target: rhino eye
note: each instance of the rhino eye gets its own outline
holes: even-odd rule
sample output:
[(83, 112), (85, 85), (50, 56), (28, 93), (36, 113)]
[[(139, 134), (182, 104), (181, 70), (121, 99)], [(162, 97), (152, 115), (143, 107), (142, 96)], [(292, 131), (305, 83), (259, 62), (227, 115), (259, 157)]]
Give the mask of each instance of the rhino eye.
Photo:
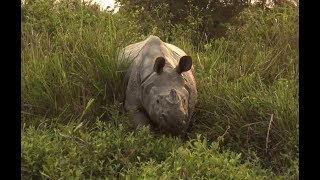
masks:
[(159, 104), (160, 102), (157, 98), (156, 102)]

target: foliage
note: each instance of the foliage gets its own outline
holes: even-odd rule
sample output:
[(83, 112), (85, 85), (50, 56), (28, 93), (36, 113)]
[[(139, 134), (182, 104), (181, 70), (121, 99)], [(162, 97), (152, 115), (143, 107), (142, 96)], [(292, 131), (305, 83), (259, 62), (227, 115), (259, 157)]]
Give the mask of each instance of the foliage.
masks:
[(244, 8), (248, 6), (249, 1), (245, 0), (221, 1), (215, 1), (207, 0), (203, 1), (189, 0), (179, 0), (175, 1), (163, 0), (154, 1), (140, 0), (118, 0), (121, 6), (120, 11), (123, 15), (127, 15), (132, 20), (141, 25), (141, 30), (144, 35), (152, 33), (161, 34), (166, 39), (172, 36), (171, 30), (179, 26), (183, 26), (184, 30), (189, 34), (194, 42), (198, 43), (200, 39), (208, 38), (209, 39), (221, 37), (225, 34), (227, 24), (231, 22), (233, 18)]
[[(61, 178), (84, 179), (99, 179), (104, 178), (111, 179), (118, 178), (135, 179), (144, 178), (151, 179), (158, 178), (162, 179), (175, 178), (210, 179), (214, 178), (221, 179), (260, 179), (281, 178), (281, 176), (275, 176), (272, 172), (261, 169), (258, 165), (249, 164), (249, 162), (243, 163), (241, 155), (230, 151), (220, 152), (219, 141), (208, 143), (206, 139), (198, 135), (196, 139), (188, 141), (184, 143), (178, 138), (172, 138), (164, 136), (156, 136), (152, 135), (149, 129), (145, 127), (137, 131), (128, 133), (128, 127), (124, 124), (116, 124), (104, 122), (98, 120), (93, 124), (78, 124), (71, 122), (67, 125), (63, 125), (47, 122), (43, 123), (39, 126), (29, 126), (23, 128), (22, 145), (22, 176), (27, 179), (42, 178), (57, 179)], [(120, 116), (117, 119), (121, 118), (126, 119)]]
[[(114, 102), (116, 97), (121, 97), (121, 92), (117, 91), (122, 87), (121, 78), (125, 69), (125, 64), (114, 63), (118, 56), (119, 47), (116, 43), (121, 41), (121, 37), (117, 36), (114, 18), (108, 13), (99, 11), (88, 5), (83, 5), (82, 10), (72, 8), (81, 6), (80, 1), (72, 1), (74, 6), (69, 7), (69, 1), (61, 1), (62, 4), (56, 5), (49, 1), (45, 3), (41, 1), (37, 1), (31, 4), (27, 4), (23, 5), (25, 19), (22, 23), (23, 32), (22, 35), (22, 57), (23, 61), (22, 74), (22, 110), (32, 115), (42, 114), (48, 116), (65, 115), (72, 114), (76, 116), (80, 116), (90, 99), (95, 99), (93, 111), (102, 115), (105, 111), (105, 107), (109, 104)], [(49, 17), (48, 23), (36, 23), (42, 16)], [(49, 20), (54, 18), (56, 21)]]
[[(190, 178), (247, 179), (296, 179), (299, 174), (298, 87), (299, 76), (298, 61), (298, 8), (291, 6), (284, 6), (264, 10), (256, 6), (244, 9), (229, 25), (225, 24), (226, 31), (223, 37), (211, 39), (207, 38), (201, 39), (196, 35), (203, 33), (198, 28), (202, 25), (201, 14), (195, 15), (201, 5), (188, 0), (189, 5), (194, 3), (187, 18), (171, 16), (172, 7), (160, 3), (151, 9), (150, 16), (145, 16), (146, 21), (140, 23), (132, 16), (143, 16), (140, 10), (128, 12), (124, 11), (114, 14), (109, 11), (100, 11), (98, 6), (83, 3), (79, 0), (63, 0), (59, 2), (38, 0), (27, 0), (21, 5), (22, 14), (22, 74), (21, 78), (22, 88), (22, 167), (23, 177), (36, 179), (41, 177), (54, 179), (76, 177), (83, 179), (94, 178), (134, 178), (138, 177), (167, 179)], [(151, 133), (148, 128), (133, 130), (127, 127), (127, 119), (119, 112), (122, 96), (122, 77), (126, 69), (126, 64), (117, 63), (118, 51), (126, 45), (144, 39), (151, 32), (165, 40), (180, 47), (193, 57), (199, 97), (191, 128), (187, 140)], [(173, 17), (178, 19), (169, 26), (164, 22)], [(152, 18), (156, 12), (164, 12), (157, 15), (164, 21)]]
[(226, 37), (204, 44), (205, 51), (191, 55), (197, 58), (196, 66), (199, 95), (199, 101), (195, 118), (197, 122), (195, 126), (195, 132), (204, 132), (214, 139), (230, 126), (229, 134), (226, 143), (230, 148), (239, 149), (250, 158), (252, 151), (257, 152), (266, 167), (275, 167), (278, 171), (291, 162), (283, 155), (290, 151), (297, 161), (298, 133), (298, 63), (298, 10), (290, 7), (280, 7), (268, 12), (260, 9), (246, 9), (238, 18), (238, 25), (230, 27)]

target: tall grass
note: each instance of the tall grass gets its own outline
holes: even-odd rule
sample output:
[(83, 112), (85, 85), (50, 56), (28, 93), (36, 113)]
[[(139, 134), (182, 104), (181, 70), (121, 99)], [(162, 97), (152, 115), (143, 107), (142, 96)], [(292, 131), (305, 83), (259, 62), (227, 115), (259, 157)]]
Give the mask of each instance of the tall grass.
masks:
[[(22, 57), (23, 61), (22, 74), (22, 82), (23, 112), (27, 112), (32, 114), (49, 116), (55, 116), (63, 112), (66, 114), (72, 114), (75, 116), (79, 116), (90, 99), (95, 99), (94, 108), (91, 109), (93, 114), (104, 113), (101, 108), (114, 103), (115, 99), (120, 96), (121, 77), (125, 69), (125, 65), (116, 63), (120, 46), (117, 42), (117, 35), (113, 17), (109, 14), (100, 13), (98, 17), (88, 11), (90, 6), (84, 6), (87, 10), (77, 9), (66, 11), (62, 3), (61, 5), (63, 10), (58, 10), (49, 6), (48, 9), (42, 10), (60, 23), (49, 25), (44, 25), (41, 31), (36, 31), (32, 20), (26, 19), (23, 23), (22, 48)], [(40, 4), (25, 5), (26, 9), (38, 8), (45, 5)], [(55, 32), (48, 32), (49, 26), (55, 26)], [(35, 11), (31, 10), (26, 12), (26, 18)], [(65, 13), (61, 18), (60, 15), (61, 11)], [(78, 0), (73, 2), (80, 3)]]
[(253, 151), (258, 153), (267, 167), (283, 167), (287, 165), (289, 160), (281, 154), (291, 153), (297, 159), (298, 139), (298, 39), (298, 17), (297, 10), (289, 8), (278, 8), (268, 13), (262, 10), (250, 9), (243, 12), (239, 18), (241, 25), (231, 27), (226, 38), (203, 44), (204, 51), (200, 52), (189, 51), (196, 59), (197, 81), (199, 93), (199, 101), (195, 118), (195, 132), (208, 134), (213, 140), (229, 128), (227, 140), (228, 146), (237, 149), (249, 155)]
[[(197, 86), (199, 97), (195, 113), (192, 117), (194, 121), (186, 143), (170, 137), (162, 139), (162, 136), (151, 135), (149, 131), (133, 137), (129, 128), (119, 129), (127, 120), (118, 114), (122, 96), (122, 77), (126, 69), (126, 64), (118, 64), (117, 59), (119, 50), (126, 45), (144, 39), (148, 34), (140, 34), (138, 25), (128, 23), (121, 15), (101, 11), (95, 6), (84, 4), (77, 0), (65, 0), (60, 2), (36, 0), (27, 2), (22, 5), (22, 102), (22, 118), (25, 125), (22, 129), (22, 155), (24, 172), (30, 177), (62, 177), (66, 175), (81, 177), (136, 177), (142, 171), (147, 178), (162, 174), (166, 177), (185, 177), (189, 172), (200, 178), (205, 171), (201, 166), (208, 168), (217, 163), (225, 164), (214, 171), (209, 169), (208, 177), (217, 176), (221, 170), (241, 179), (248, 172), (242, 164), (255, 162), (258, 156), (264, 168), (270, 168), (290, 179), (298, 176), (298, 74), (298, 11), (291, 7), (284, 7), (266, 11), (254, 8), (248, 9), (241, 14), (230, 28), (225, 38), (204, 41), (199, 44), (192, 44), (189, 37), (193, 34), (181, 35), (181, 27), (172, 30), (172, 43), (180, 47), (193, 57), (196, 73)], [(243, 154), (241, 159), (224, 154), (215, 159), (210, 155), (212, 148), (203, 141), (195, 148), (187, 143), (197, 139), (197, 134), (201, 134), (207, 141), (214, 142), (222, 135), (219, 152), (235, 151)], [(252, 176), (273, 178), (273, 173), (261, 171), (256, 163)], [(84, 145), (77, 149), (77, 140), (61, 137), (73, 137), (74, 133), (79, 139), (90, 141), (91, 146)], [(130, 153), (120, 157), (123, 149), (134, 148), (140, 153), (133, 153), (141, 159), (135, 159)], [(89, 162), (91, 150), (96, 150), (98, 154), (93, 158), (97, 161), (101, 161), (100, 165)], [(50, 173), (49, 169), (62, 168), (65, 163), (76, 170), (68, 172), (58, 169)], [(151, 149), (144, 155), (138, 149), (148, 143)], [(228, 164), (224, 158), (238, 162), (231, 165), (231, 169), (225, 168)], [(156, 151), (158, 140), (165, 144), (161, 151)], [(95, 122), (106, 121), (105, 128), (100, 128)], [(110, 144), (122, 142), (123, 144), (112, 149)], [(98, 146), (109, 146), (110, 154)], [(91, 168), (80, 166), (82, 161)], [(152, 136), (143, 141), (143, 136)], [(114, 162), (117, 167), (113, 167), (109, 162)], [(60, 136), (56, 129), (64, 132)], [(54, 160), (62, 155), (66, 158)], [(242, 172), (238, 175), (233, 168)], [(180, 154), (174, 154), (179, 151), (185, 151)], [(199, 164), (195, 170), (193, 164)], [(101, 160), (108, 156), (108, 161)], [(177, 171), (169, 171), (175, 167)], [(50, 145), (48, 139), (53, 140)], [(204, 150), (200, 145), (204, 143)], [(109, 174), (101, 171), (109, 171)]]

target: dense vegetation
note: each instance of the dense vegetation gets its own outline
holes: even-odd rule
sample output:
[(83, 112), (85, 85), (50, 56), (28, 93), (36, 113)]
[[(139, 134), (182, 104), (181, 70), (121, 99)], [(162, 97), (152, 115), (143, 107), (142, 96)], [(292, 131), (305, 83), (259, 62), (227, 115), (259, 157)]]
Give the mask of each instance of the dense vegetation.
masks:
[[(22, 48), (22, 101), (21, 139), (22, 179), (31, 179), (45, 178), (52, 179), (67, 178), (86, 179), (117, 178), (176, 179), (180, 178), (203, 179), (297, 179), (299, 159), (298, 84), (299, 71), (298, 66), (298, 8), (284, 3), (271, 9), (249, 5), (242, 7), (229, 19), (221, 18), (223, 33), (210, 29), (214, 33), (210, 36), (206, 36), (207, 29), (202, 29), (206, 24), (204, 13), (195, 18), (195, 11), (189, 11), (188, 18), (183, 21), (173, 14), (169, 17), (155, 15), (160, 12), (164, 15), (170, 15), (170, 6), (163, 1), (161, 7), (152, 9), (150, 13), (144, 8), (124, 8), (114, 15), (109, 10), (101, 11), (97, 5), (90, 5), (79, 0), (61, 0), (58, 4), (52, 0), (27, 0), (22, 5)], [(155, 133), (146, 128), (134, 130), (128, 125), (127, 117), (119, 112), (121, 104), (121, 80), (127, 65), (117, 63), (118, 52), (124, 46), (144, 39), (151, 34), (157, 35), (162, 39), (180, 47), (193, 57), (199, 97), (193, 118), (193, 123), (186, 138), (172, 137)], [(195, 1), (188, 1), (191, 8), (199, 8)], [(167, 8), (168, 14), (161, 8)], [(142, 22), (142, 17), (148, 20)]]

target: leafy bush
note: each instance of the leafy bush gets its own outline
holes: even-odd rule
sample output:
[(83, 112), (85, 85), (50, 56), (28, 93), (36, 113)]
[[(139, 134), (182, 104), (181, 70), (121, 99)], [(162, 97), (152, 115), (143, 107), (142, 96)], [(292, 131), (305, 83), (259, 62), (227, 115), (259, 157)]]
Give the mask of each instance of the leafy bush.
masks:
[[(253, 166), (248, 162), (243, 164), (241, 155), (230, 151), (220, 152), (219, 141), (208, 143), (206, 139), (198, 135), (196, 139), (183, 143), (180, 139), (163, 136), (159, 136), (152, 135), (149, 129), (145, 127), (137, 131), (128, 132), (128, 128), (126, 124), (120, 123), (116, 125), (98, 120), (92, 124), (77, 124), (73, 121), (67, 125), (63, 125), (49, 122), (43, 123), (39, 126), (29, 126), (23, 128), (22, 145), (22, 174), (24, 178), (49, 178), (53, 179), (66, 178), (78, 179), (123, 178), (139, 179), (140, 178), (159, 178), (163, 179), (174, 178), (188, 178), (197, 179), (201, 178), (236, 179), (268, 179), (281, 176), (275, 176), (272, 172), (261, 169), (258, 165)], [(125, 120), (124, 116), (119, 118)]]
[[(100, 11), (96, 5), (85, 4), (78, 0), (63, 0), (58, 3), (54, 1), (28, 0), (22, 5), (22, 101), (22, 165), (23, 177), (36, 179), (41, 178), (77, 177), (82, 179), (95, 178), (141, 178), (201, 178), (244, 179), (297, 178), (299, 161), (298, 156), (299, 137), (298, 124), (298, 12), (296, 7), (280, 7), (269, 10), (252, 7), (242, 12), (227, 32), (226, 36), (216, 39), (205, 39), (196, 44), (192, 41), (194, 29), (189, 29), (179, 24), (162, 32), (150, 19), (151, 31), (163, 39), (180, 47), (193, 57), (195, 67), (199, 99), (193, 119), (193, 124), (187, 140), (153, 134), (146, 128), (135, 131), (126, 126), (127, 119), (119, 111), (123, 90), (121, 80), (126, 68), (126, 64), (118, 64), (117, 59), (119, 50), (126, 45), (146, 38), (147, 33), (142, 32), (143, 26), (124, 14), (118, 13), (113, 15), (107, 11)], [(190, 17), (190, 22), (198, 23), (195, 15)], [(224, 141), (217, 140), (223, 133)]]
[(172, 29), (182, 26), (186, 34), (190, 35), (190, 39), (195, 43), (199, 43), (201, 39), (207, 38), (211, 39), (220, 37), (225, 35), (227, 24), (231, 22), (242, 10), (244, 8), (248, 6), (250, 2), (241, 0), (225, 1), (218, 1), (204, 0), (200, 1), (194, 0), (178, 0), (174, 1), (164, 0), (153, 1), (143, 0), (135, 1), (137, 0), (117, 0), (121, 6), (119, 12), (141, 26), (140, 27), (143, 35), (154, 33), (166, 40), (172, 38)]

